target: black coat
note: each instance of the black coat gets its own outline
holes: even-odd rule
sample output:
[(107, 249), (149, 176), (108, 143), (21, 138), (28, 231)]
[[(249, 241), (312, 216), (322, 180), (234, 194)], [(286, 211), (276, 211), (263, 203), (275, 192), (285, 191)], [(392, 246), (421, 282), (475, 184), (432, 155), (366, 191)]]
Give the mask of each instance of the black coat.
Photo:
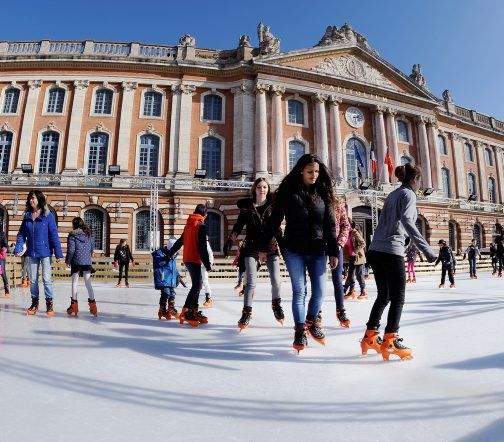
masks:
[[(244, 257), (249, 256), (256, 256), (260, 249), (260, 241), (265, 232), (265, 228), (270, 222), (273, 207), (271, 199), (267, 200), (262, 207), (256, 209), (252, 198), (245, 198), (238, 201), (237, 205), (240, 210), (238, 218), (232, 229), (232, 233), (239, 235), (245, 226), (246, 230), (244, 244), (240, 252)], [(268, 254), (279, 254), (279, 249), (276, 239), (272, 238), (267, 247)], [(279, 228), (274, 237), (281, 237), (281, 232)]]
[(440, 261), (441, 263), (443, 268), (455, 270), (456, 265), (456, 261), (451, 248), (448, 246), (443, 246), (440, 251), (437, 259), (435, 263), (436, 266)]
[(330, 256), (337, 256), (338, 249), (334, 214), (333, 207), (316, 194), (310, 194), (306, 188), (302, 188), (295, 191), (285, 189), (277, 194), (273, 207), (273, 211), (262, 241), (262, 250), (266, 247), (271, 239), (279, 229), (284, 218), (286, 223), (282, 244), (288, 249), (301, 254), (316, 254), (324, 252)]
[(121, 247), (118, 245), (115, 250), (114, 255), (114, 261), (125, 264), (129, 262), (129, 261), (133, 262), (134, 261), (129, 245), (123, 246)]

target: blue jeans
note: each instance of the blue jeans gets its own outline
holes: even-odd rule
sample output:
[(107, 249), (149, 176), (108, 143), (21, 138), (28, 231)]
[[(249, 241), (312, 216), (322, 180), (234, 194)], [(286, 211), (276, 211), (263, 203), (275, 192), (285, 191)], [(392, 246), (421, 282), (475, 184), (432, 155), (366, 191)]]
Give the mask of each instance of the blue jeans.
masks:
[(51, 257), (40, 258), (36, 258), (28, 257), (25, 259), (29, 260), (29, 272), (31, 297), (37, 299), (39, 298), (39, 287), (38, 283), (40, 266), (42, 267), (42, 277), (44, 288), (44, 294), (46, 299), (53, 299), (53, 285), (52, 278)]
[[(292, 302), (292, 308), (294, 320), (296, 325), (305, 323), (306, 318), (314, 319), (321, 309), (325, 292), (326, 278), (326, 263), (327, 261), (325, 253), (310, 255), (300, 254), (285, 248), (284, 254), (284, 258), (291, 282), (293, 295)], [(306, 270), (310, 279), (312, 292), (308, 306), (308, 311), (306, 314), (305, 303), (307, 292)]]
[(332, 278), (334, 289), (334, 293), (336, 304), (337, 309), (344, 309), (344, 292), (342, 276), (343, 268), (343, 250), (340, 248), (337, 258), (338, 258), (338, 264), (336, 268), (332, 269)]
[(476, 276), (476, 258), (469, 258), (469, 266), (470, 276)]

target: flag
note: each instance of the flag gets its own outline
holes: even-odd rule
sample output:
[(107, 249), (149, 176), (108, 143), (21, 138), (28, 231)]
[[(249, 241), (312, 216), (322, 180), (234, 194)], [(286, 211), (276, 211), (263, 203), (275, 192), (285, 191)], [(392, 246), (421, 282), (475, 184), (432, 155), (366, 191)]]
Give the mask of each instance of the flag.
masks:
[(376, 176), (377, 172), (377, 162), (374, 149), (374, 144), (372, 143), (371, 142), (370, 157), (372, 169), (372, 172), (373, 176)]
[(357, 145), (354, 144), (354, 147), (355, 155), (359, 168), (360, 169), (364, 169), (364, 163), (360, 154), (359, 149), (358, 151)]
[(385, 164), (386, 164), (388, 169), (389, 177), (392, 177), (393, 175), (394, 169), (394, 165), (391, 157), (389, 148), (387, 148), (387, 150), (385, 158)]

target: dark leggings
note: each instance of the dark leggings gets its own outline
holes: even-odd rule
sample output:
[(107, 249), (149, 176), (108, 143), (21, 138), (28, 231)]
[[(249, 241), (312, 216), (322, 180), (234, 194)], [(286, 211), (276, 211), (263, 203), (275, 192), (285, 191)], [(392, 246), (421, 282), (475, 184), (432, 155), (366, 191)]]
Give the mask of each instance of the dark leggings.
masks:
[(201, 290), (202, 286), (202, 279), (201, 264), (198, 264), (190, 262), (186, 262), (185, 265), (189, 273), (191, 280), (191, 289), (190, 289), (185, 302), (184, 307), (189, 309), (193, 309), (198, 308), (199, 298), (199, 294)]
[(5, 293), (9, 293), (10, 292), (7, 274), (6, 265), (6, 260), (0, 260), (0, 265), (1, 265), (3, 270), (2, 273), (2, 277), (4, 288)]
[(450, 282), (450, 284), (454, 284), (454, 278), (453, 271), (452, 267), (442, 267), (441, 282), (442, 285), (446, 284), (445, 283), (446, 274), (448, 273), (448, 278)]
[(381, 317), (386, 306), (390, 303), (385, 333), (396, 333), (398, 330), (405, 297), (406, 276), (404, 270), (404, 257), (383, 252), (369, 251), (367, 256), (368, 262), (373, 270), (377, 288), (378, 294), (371, 311), (367, 327), (370, 331), (379, 329)]
[(127, 262), (119, 262), (119, 278), (118, 283), (121, 283), (122, 278), (123, 274), (123, 269), (124, 271), (124, 275), (125, 283), (128, 284), (129, 263), (129, 262), (130, 261), (125, 261)]

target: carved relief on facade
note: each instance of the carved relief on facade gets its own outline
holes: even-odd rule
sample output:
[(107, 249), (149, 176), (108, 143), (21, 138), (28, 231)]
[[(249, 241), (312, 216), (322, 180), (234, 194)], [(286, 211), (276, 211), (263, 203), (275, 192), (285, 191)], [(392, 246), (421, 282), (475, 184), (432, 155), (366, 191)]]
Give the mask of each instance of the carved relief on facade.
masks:
[(391, 89), (396, 89), (394, 86), (384, 75), (364, 61), (352, 55), (345, 55), (340, 57), (330, 58), (326, 58), (319, 64), (314, 67), (313, 70), (336, 77), (340, 77), (380, 86)]

